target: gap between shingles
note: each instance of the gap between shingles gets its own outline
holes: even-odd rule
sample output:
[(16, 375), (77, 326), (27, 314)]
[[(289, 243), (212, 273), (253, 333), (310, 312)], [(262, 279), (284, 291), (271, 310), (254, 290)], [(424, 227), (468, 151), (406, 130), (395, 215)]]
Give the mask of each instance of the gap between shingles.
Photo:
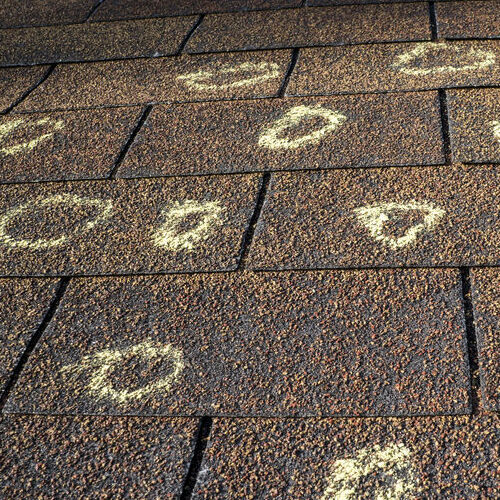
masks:
[(140, 130), (146, 121), (154, 106), (150, 104), (144, 107), (139, 119), (130, 136), (120, 152), (109, 175), (108, 179), (114, 179), (119, 168), (135, 139)]
[(261, 183), (253, 213), (246, 231), (244, 235), (241, 249), (239, 262), (236, 270), (244, 269), (246, 260), (253, 238), (257, 223), (259, 219), (266, 196), (271, 176), (271, 172), (265, 172), (262, 177)]
[(479, 356), (478, 351), (477, 338), (475, 328), (474, 316), (471, 292), (470, 271), (470, 267), (461, 267), (460, 270), (462, 290), (462, 297), (464, 310), (466, 333), (470, 379), (470, 402), (472, 414), (477, 414), (480, 409), (480, 401), (479, 397), (480, 391)]
[(176, 55), (180, 55), (184, 50), (188, 42), (202, 22), (205, 16), (205, 14), (200, 14), (198, 18), (194, 24), (188, 32), (181, 43), (177, 52)]
[(436, 12), (435, 3), (434, 1), (430, 1), (429, 4), (429, 13), (430, 21), (431, 33), (431, 37), (432, 41), (437, 41), (439, 37), (439, 34), (437, 18)]
[(451, 140), (449, 121), (448, 107), (446, 90), (442, 88), (438, 90), (441, 122), (442, 135), (443, 141), (443, 151), (445, 158), (445, 165), (451, 166), (453, 162), (453, 157), (452, 153)]
[(199, 429), (197, 433), (195, 446), (193, 454), (186, 477), (184, 482), (180, 500), (188, 500), (192, 498), (193, 491), (195, 487), (203, 459), (204, 452), (206, 448), (210, 435), (213, 419), (207, 416), (201, 418)]

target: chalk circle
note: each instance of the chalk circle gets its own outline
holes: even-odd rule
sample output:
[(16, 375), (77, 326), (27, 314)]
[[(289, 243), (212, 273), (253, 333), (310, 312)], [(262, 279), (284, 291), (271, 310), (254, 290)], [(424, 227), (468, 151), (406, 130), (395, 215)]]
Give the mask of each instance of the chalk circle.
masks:
[[(181, 202), (176, 202), (162, 211), (160, 216), (163, 221), (161, 225), (153, 234), (153, 242), (155, 246), (162, 247), (173, 252), (181, 251), (181, 250), (189, 252), (194, 250), (196, 245), (210, 236), (214, 226), (222, 224), (221, 215), (224, 209), (218, 201), (207, 201), (199, 202), (192, 200), (185, 200)], [(198, 216), (199, 220), (193, 228), (186, 230), (180, 228), (181, 224), (191, 217), (195, 217)]]
[[(436, 226), (445, 214), (445, 211), (428, 202), (420, 202), (412, 200), (406, 203), (399, 203), (393, 202), (385, 203), (381, 203), (354, 209), (354, 213), (357, 215), (358, 221), (367, 228), (374, 239), (389, 246), (393, 251), (414, 243), (420, 233), (431, 230)], [(390, 219), (390, 213), (394, 211), (410, 212), (413, 211), (424, 212), (423, 222), (412, 227), (402, 236), (398, 238), (391, 237), (384, 235), (384, 226)]]
[[(29, 151), (35, 148), (37, 145), (53, 136), (56, 131), (64, 128), (64, 122), (61, 120), (56, 120), (46, 117), (35, 122), (36, 127), (37, 126), (48, 124), (53, 128), (54, 132), (45, 133), (29, 141), (12, 146), (6, 147), (0, 147), (0, 154), (9, 155), (13, 155), (22, 151)], [(16, 119), (0, 125), (0, 142), (11, 133), (26, 122), (24, 119)]]
[(44, 239), (45, 238), (33, 239), (16, 239), (9, 235), (7, 227), (12, 220), (22, 217), (24, 213), (35, 208), (43, 208), (48, 206), (61, 205), (70, 205), (100, 209), (100, 213), (95, 217), (81, 226), (79, 231), (85, 231), (93, 228), (98, 224), (110, 217), (112, 213), (112, 202), (108, 200), (94, 199), (79, 196), (71, 194), (58, 194), (44, 198), (36, 199), (28, 203), (20, 205), (10, 209), (0, 216), (0, 244), (13, 248), (34, 249), (45, 249), (62, 245), (71, 238), (67, 235), (63, 235), (58, 238)]
[(494, 137), (500, 142), (500, 121), (492, 121), (490, 125), (491, 125)]
[[(246, 62), (235, 65), (225, 65), (216, 71), (204, 70), (177, 76), (177, 79), (183, 81), (187, 87), (197, 90), (204, 91), (234, 89), (251, 85), (281, 76), (279, 66), (275, 63), (260, 62), (260, 63)], [(240, 73), (249, 73), (254, 75), (227, 83), (209, 83), (213, 78), (226, 75), (232, 77)]]
[[(390, 67), (408, 75), (419, 76), (440, 73), (454, 73), (458, 72), (480, 70), (495, 65), (496, 57), (493, 52), (480, 49), (470, 48), (468, 52), (463, 54), (460, 47), (445, 43), (426, 42), (418, 44), (414, 49), (397, 56), (395, 61)], [(432, 53), (444, 52), (453, 53), (461, 56), (462, 59), (467, 58), (473, 61), (459, 66), (446, 65), (424, 68), (414, 67), (410, 67), (411, 63), (419, 58)]]
[[(320, 500), (347, 500), (360, 498), (361, 479), (371, 474), (377, 474), (376, 491), (370, 492), (369, 497), (378, 500), (397, 500), (409, 498), (409, 493), (417, 493), (417, 476), (413, 468), (411, 451), (402, 443), (390, 444), (384, 448), (378, 445), (357, 451), (354, 458), (337, 460), (332, 465), (327, 487)], [(387, 477), (387, 484), (383, 484), (380, 475)]]
[[(296, 149), (306, 144), (318, 143), (326, 134), (334, 132), (346, 119), (346, 116), (336, 111), (319, 106), (308, 106), (300, 105), (291, 108), (280, 118), (262, 132), (259, 137), (258, 143), (261, 147), (265, 147), (271, 149)], [(323, 127), (295, 139), (289, 139), (281, 137), (286, 130), (298, 125), (301, 121), (317, 117), (322, 119), (327, 122)]]
[[(132, 400), (139, 400), (149, 394), (160, 391), (169, 392), (173, 383), (177, 380), (184, 367), (182, 351), (169, 344), (159, 344), (147, 339), (142, 343), (125, 348), (112, 350), (106, 349), (89, 356), (85, 356), (75, 364), (64, 366), (60, 371), (71, 376), (77, 376), (90, 372), (87, 388), (90, 395), (98, 399), (107, 399), (119, 404), (124, 404)], [(172, 364), (172, 370), (166, 375), (154, 382), (133, 390), (128, 389), (118, 390), (113, 387), (112, 378), (112, 371), (118, 369), (131, 359), (144, 360), (158, 359)]]

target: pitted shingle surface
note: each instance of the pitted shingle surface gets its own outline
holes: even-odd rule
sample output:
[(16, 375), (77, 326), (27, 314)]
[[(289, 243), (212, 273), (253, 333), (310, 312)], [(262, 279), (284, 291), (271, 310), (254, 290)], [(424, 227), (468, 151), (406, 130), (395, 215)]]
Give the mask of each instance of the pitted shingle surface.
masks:
[(482, 394), (484, 405), (487, 409), (500, 411), (500, 273), (498, 269), (473, 269), (472, 274), (474, 311), (479, 344), (479, 364), (481, 372)]
[(12, 114), (0, 117), (0, 159), (2, 166), (0, 173), (0, 182), (14, 182), (95, 178), (105, 178), (109, 175), (120, 152), (139, 118), (140, 108), (120, 108), (57, 113)]
[(57, 67), (49, 79), (37, 89), (19, 106), (19, 110), (35, 110), (58, 109), (99, 106), (140, 104), (165, 101), (189, 101), (219, 99), (270, 97), (276, 95), (283, 80), (291, 58), (290, 50), (207, 55), (111, 62), (67, 65)]
[(498, 220), (498, 199), (500, 187), (500, 169), (496, 166), (457, 166), (451, 167), (438, 167), (342, 170), (326, 172), (273, 174), (267, 199), (256, 229), (250, 255), (251, 268), (264, 269), (316, 268), (318, 267), (429, 266), (439, 265), (458, 266), (486, 264), (500, 265), (500, 238)]
[(439, 33), (440, 36), (446, 38), (500, 38), (500, 0), (486, 0), (474, 1), (444, 1), (436, 2), (436, 11)]
[(162, 16), (168, 16), (198, 14), (213, 12), (276, 9), (300, 6), (302, 0), (190, 0), (178, 1), (152, 0), (106, 0), (99, 8), (91, 18), (92, 21), (97, 20), (123, 19)]
[(293, 498), (302, 500), (336, 498), (495, 498), (500, 479), (497, 465), (499, 461), (500, 419), (496, 414), (474, 417), (433, 417), (394, 419), (326, 419), (316, 420), (216, 419), (193, 498)]
[(48, 70), (48, 66), (39, 66), (35, 68), (0, 68), (0, 112), (5, 111), (5, 109), (14, 104), (17, 99), (21, 98), (23, 94), (39, 82)]
[(196, 17), (178, 17), (161, 19), (137, 20), (107, 23), (76, 24), (72, 25), (4, 30), (0, 31), (0, 65), (16, 65), (73, 61), (98, 60), (140, 57), (154, 57), (176, 53), (179, 49), (182, 41), (194, 23)]
[(455, 270), (385, 271), (236, 274), (75, 281), (9, 400), (6, 409), (11, 412), (193, 415), (206, 414), (241, 416), (401, 415), (429, 413), (468, 413), (468, 377), (459, 273)]
[(116, 181), (107, 183), (102, 181), (29, 185), (0, 186), (0, 275), (57, 275), (80, 274), (128, 274), (137, 272), (200, 271), (234, 269), (239, 259), (243, 237), (253, 212), (260, 179), (256, 176), (230, 176), (215, 178)]
[(21, 280), (1, 279), (0, 284), (0, 294), (2, 305), (0, 312), (0, 391), (2, 390), (30, 339), (42, 322), (44, 316), (47, 311), (54, 296), (57, 280)]
[(0, 464), (0, 495), (4, 498), (74, 499), (121, 498), (148, 499), (163, 498), (178, 499), (194, 448), (194, 438), (198, 424), (195, 419), (148, 419), (100, 417), (77, 418), (73, 417), (5, 416), (0, 419), (0, 431), (2, 435), (2, 460)]
[(483, 41), (448, 41), (413, 43), (383, 44), (343, 47), (307, 48), (301, 51), (287, 91), (291, 95), (329, 94), (344, 93), (417, 90), (466, 86), (497, 85), (500, 79), (500, 42), (491, 40)]
[(282, 10), (208, 15), (187, 44), (186, 51), (193, 52), (243, 50), (318, 45), (337, 45), (349, 43), (425, 40), (430, 40), (427, 5), (421, 3), (404, 4), (365, 5), (307, 9), (288, 9)]
[(0, 28), (28, 26), (35, 26), (48, 25), (62, 23), (72, 23), (83, 22), (90, 13), (97, 0), (53, 0), (49, 1), (45, 0), (8, 0), (0, 3)]
[(175, 105), (156, 108), (140, 132), (119, 171), (118, 176), (131, 177), (163, 175), (236, 172), (262, 170), (288, 170), (306, 168), (329, 168), (343, 166), (435, 164), (444, 162), (438, 97), (436, 92), (414, 94), (406, 93), (396, 97), (378, 95), (345, 97), (247, 101)]
[(491, 162), (500, 163), (500, 89), (471, 89), (469, 90), (453, 90), (447, 92), (451, 141), (455, 161), (481, 163)]

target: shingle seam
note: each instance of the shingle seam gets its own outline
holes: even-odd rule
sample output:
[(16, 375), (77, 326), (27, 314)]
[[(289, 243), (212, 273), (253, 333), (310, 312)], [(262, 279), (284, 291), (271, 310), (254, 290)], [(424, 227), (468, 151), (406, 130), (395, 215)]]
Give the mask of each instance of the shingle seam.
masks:
[(96, 1), (90, 10), (85, 19), (84, 22), (88, 22), (91, 17), (99, 7), (103, 4), (105, 0), (96, 0)]
[(200, 14), (198, 18), (195, 22), (182, 41), (176, 54), (177, 56), (183, 53), (184, 49), (191, 38), (195, 32), (202, 22), (205, 16), (204, 14)]

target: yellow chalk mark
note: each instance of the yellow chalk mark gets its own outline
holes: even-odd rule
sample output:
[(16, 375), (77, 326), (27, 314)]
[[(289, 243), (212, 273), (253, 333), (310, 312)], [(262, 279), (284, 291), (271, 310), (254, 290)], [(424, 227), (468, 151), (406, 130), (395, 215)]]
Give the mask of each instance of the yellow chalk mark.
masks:
[(500, 121), (492, 121), (491, 124), (493, 132), (494, 137), (500, 142)]
[[(467, 54), (462, 54), (460, 47), (444, 43), (427, 42), (419, 44), (413, 49), (396, 57), (396, 61), (391, 66), (391, 67), (409, 75), (419, 76), (440, 73), (452, 73), (485, 69), (495, 64), (496, 58), (494, 52), (471, 48)], [(459, 55), (463, 58), (470, 57), (474, 62), (460, 66), (444, 65), (427, 68), (408, 67), (411, 62), (430, 53), (439, 51), (452, 52)]]
[[(359, 221), (367, 228), (373, 238), (387, 245), (394, 250), (404, 247), (414, 242), (420, 233), (430, 230), (437, 225), (441, 218), (445, 215), (445, 211), (432, 205), (431, 203), (423, 202), (411, 201), (407, 203), (383, 203), (365, 207), (361, 207), (354, 209)], [(402, 236), (398, 238), (389, 237), (384, 234), (384, 226), (390, 219), (390, 211), (419, 211), (425, 213), (423, 222), (412, 227)]]
[[(197, 243), (206, 239), (209, 237), (213, 226), (221, 224), (221, 215), (224, 209), (218, 201), (211, 201), (199, 202), (191, 200), (186, 200), (182, 202), (176, 202), (171, 206), (163, 210), (161, 216), (164, 221), (162, 225), (157, 229), (153, 235), (153, 241), (156, 246), (164, 247), (169, 250), (174, 252), (182, 250), (188, 251), (192, 251)], [(179, 227), (188, 218), (194, 216), (199, 216), (200, 218), (196, 225), (192, 228), (185, 231), (180, 230)]]
[(58, 194), (49, 197), (36, 200), (18, 206), (10, 209), (0, 217), (0, 244), (15, 248), (33, 249), (36, 250), (49, 248), (61, 245), (67, 242), (69, 238), (68, 235), (63, 235), (58, 238), (44, 239), (45, 238), (34, 239), (16, 239), (9, 235), (7, 227), (12, 220), (21, 217), (26, 212), (36, 207), (43, 209), (44, 207), (58, 205), (73, 205), (80, 206), (95, 207), (100, 210), (100, 214), (92, 220), (88, 221), (82, 226), (81, 230), (91, 229), (104, 220), (110, 218), (112, 211), (112, 204), (110, 200), (105, 200), (85, 198), (70, 194)]
[(360, 498), (358, 490), (362, 478), (375, 472), (382, 473), (387, 477), (387, 485), (378, 485), (377, 490), (367, 496), (376, 500), (397, 500), (408, 498), (408, 494), (417, 490), (416, 476), (411, 461), (411, 452), (404, 444), (398, 443), (382, 448), (378, 445), (360, 450), (356, 453), (355, 458), (336, 460), (331, 469), (327, 487), (321, 500), (346, 500)]
[[(183, 81), (189, 88), (197, 90), (222, 90), (233, 89), (247, 86), (271, 79), (276, 78), (280, 76), (279, 66), (275, 63), (260, 62), (260, 63), (247, 62), (235, 65), (227, 65), (220, 68), (217, 72), (209, 70), (201, 70), (199, 71), (177, 76), (177, 79)], [(210, 80), (219, 75), (226, 75), (233, 76), (239, 73), (251, 73), (255, 75), (229, 83), (210, 83)]]
[[(53, 136), (55, 132), (49, 132), (41, 135), (32, 140), (8, 147), (0, 147), (0, 153), (7, 155), (13, 155), (22, 151), (29, 151), (35, 148), (37, 145)], [(25, 123), (25, 120), (21, 119), (16, 119), (0, 125), (0, 142), (15, 130)], [(53, 120), (47, 117), (34, 122), (36, 126), (50, 124), (54, 131), (64, 128), (64, 122), (61, 120)]]
[[(89, 356), (85, 356), (77, 363), (65, 366), (61, 369), (62, 373), (79, 376), (83, 373), (90, 373), (89, 381), (87, 387), (90, 394), (98, 399), (109, 399), (123, 405), (131, 400), (139, 400), (149, 394), (159, 391), (168, 392), (173, 384), (178, 378), (184, 367), (182, 351), (169, 344), (164, 345), (154, 344), (150, 339), (139, 344), (124, 349), (104, 350)], [(160, 359), (173, 365), (172, 371), (166, 376), (154, 382), (134, 390), (116, 390), (113, 386), (110, 376), (113, 369), (119, 369), (124, 363), (135, 358), (139, 360)]]
[[(334, 131), (346, 120), (346, 117), (340, 113), (320, 106), (308, 106), (300, 105), (292, 108), (285, 113), (282, 117), (277, 120), (268, 128), (261, 133), (258, 142), (259, 145), (271, 149), (296, 149), (306, 144), (316, 143), (320, 141), (325, 135)], [(293, 139), (289, 139), (281, 137), (285, 130), (291, 127), (296, 126), (303, 120), (315, 117), (321, 118), (327, 122), (323, 127), (300, 137)]]

